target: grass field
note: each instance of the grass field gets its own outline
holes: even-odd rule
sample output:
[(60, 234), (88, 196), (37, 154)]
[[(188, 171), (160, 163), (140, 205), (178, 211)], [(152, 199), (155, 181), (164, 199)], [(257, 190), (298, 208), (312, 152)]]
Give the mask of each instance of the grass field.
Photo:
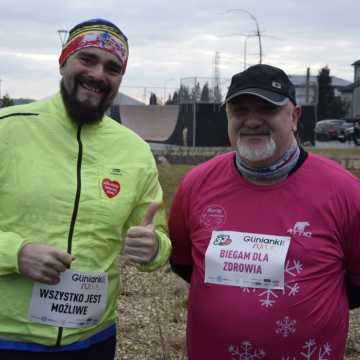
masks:
[(337, 158), (345, 157), (352, 158), (360, 158), (360, 147), (350, 148), (327, 148), (329, 149), (324, 148), (320, 149), (321, 148), (316, 148), (310, 147), (312, 148), (306, 148), (305, 146), (305, 149), (310, 151), (311, 152), (323, 155), (328, 157)]
[[(185, 360), (184, 341), (186, 321), (186, 301), (188, 289), (186, 284), (171, 272), (169, 266), (165, 266), (164, 268), (149, 274), (138, 273), (134, 268), (127, 267), (121, 269), (123, 286), (118, 302), (119, 320), (117, 359), (140, 360)], [(160, 181), (163, 187), (167, 209), (170, 206), (173, 194), (177, 185), (186, 172), (190, 170), (193, 166), (185, 165), (159, 165)], [(353, 310), (350, 315), (350, 327), (345, 360), (360, 360), (360, 310)], [(354, 152), (344, 148), (345, 151), (321, 150), (322, 154), (333, 157), (360, 157), (360, 149)], [(360, 170), (354, 174), (360, 177)]]

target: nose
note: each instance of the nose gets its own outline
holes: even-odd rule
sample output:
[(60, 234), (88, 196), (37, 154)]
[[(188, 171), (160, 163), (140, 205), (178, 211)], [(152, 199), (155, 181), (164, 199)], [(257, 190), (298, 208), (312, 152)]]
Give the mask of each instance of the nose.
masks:
[(93, 78), (98, 80), (99, 79), (103, 79), (105, 74), (104, 67), (102, 64), (97, 64), (93, 66), (92, 66), (89, 72), (89, 75), (93, 77)]
[(243, 125), (249, 128), (255, 128), (259, 127), (263, 125), (263, 121), (261, 117), (257, 112), (253, 111), (250, 111), (246, 113), (243, 119)]

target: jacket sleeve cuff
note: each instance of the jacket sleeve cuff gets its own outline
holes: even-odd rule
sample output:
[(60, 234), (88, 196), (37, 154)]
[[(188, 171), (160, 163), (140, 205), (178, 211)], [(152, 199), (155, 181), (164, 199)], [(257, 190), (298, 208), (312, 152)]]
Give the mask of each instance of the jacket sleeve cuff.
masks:
[(14, 273), (19, 273), (18, 258), (18, 253), (25, 243), (26, 241), (22, 237), (15, 233), (11, 232), (0, 232), (0, 276), (6, 275)]
[(171, 244), (170, 240), (166, 234), (161, 231), (157, 230), (156, 231), (156, 236), (158, 243), (158, 251), (156, 256), (149, 262), (145, 264), (139, 265), (137, 267), (138, 270), (144, 272), (150, 272), (155, 270), (165, 265), (167, 262), (169, 258), (171, 251)]

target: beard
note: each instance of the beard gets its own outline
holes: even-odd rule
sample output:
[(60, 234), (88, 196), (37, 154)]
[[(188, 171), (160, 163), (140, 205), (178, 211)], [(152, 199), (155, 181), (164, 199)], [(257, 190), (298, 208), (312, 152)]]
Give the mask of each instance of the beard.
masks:
[[(112, 101), (116, 94), (115, 92), (113, 96), (109, 96), (111, 91), (111, 87), (102, 81), (96, 81), (88, 78), (82, 75), (78, 75), (74, 77), (74, 85), (70, 92), (65, 87), (63, 80), (60, 83), (60, 90), (65, 107), (68, 115), (77, 125), (94, 124), (101, 121), (106, 111), (110, 106)], [(79, 101), (77, 98), (77, 90), (81, 82), (88, 84), (92, 87), (96, 88), (103, 92), (103, 96), (98, 105), (94, 105), (87, 101)]]
[(252, 162), (261, 161), (268, 159), (274, 155), (276, 148), (275, 140), (270, 136), (268, 140), (264, 145), (260, 147), (256, 147), (250, 146), (246, 143), (242, 143), (240, 139), (237, 140), (236, 146), (236, 150), (241, 159)]

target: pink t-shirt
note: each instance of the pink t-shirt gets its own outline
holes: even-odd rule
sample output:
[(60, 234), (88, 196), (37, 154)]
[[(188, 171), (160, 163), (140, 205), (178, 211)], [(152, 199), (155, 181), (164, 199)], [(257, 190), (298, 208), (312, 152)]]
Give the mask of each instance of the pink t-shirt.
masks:
[[(173, 246), (172, 261), (180, 265), (193, 265), (188, 314), (187, 337), (188, 355), (191, 360), (261, 359), (282, 360), (318, 360), (343, 359), (348, 328), (348, 307), (344, 278), (346, 271), (351, 277), (353, 282), (360, 285), (360, 181), (331, 160), (310, 154), (303, 164), (286, 180), (278, 184), (267, 186), (259, 186), (250, 183), (239, 174), (234, 163), (234, 153), (228, 153), (217, 157), (193, 169), (183, 180), (179, 186), (173, 202), (169, 224)], [(284, 266), (285, 285), (283, 290), (252, 288), (205, 283), (205, 255), (213, 230), (286, 236), (291, 238)]]

